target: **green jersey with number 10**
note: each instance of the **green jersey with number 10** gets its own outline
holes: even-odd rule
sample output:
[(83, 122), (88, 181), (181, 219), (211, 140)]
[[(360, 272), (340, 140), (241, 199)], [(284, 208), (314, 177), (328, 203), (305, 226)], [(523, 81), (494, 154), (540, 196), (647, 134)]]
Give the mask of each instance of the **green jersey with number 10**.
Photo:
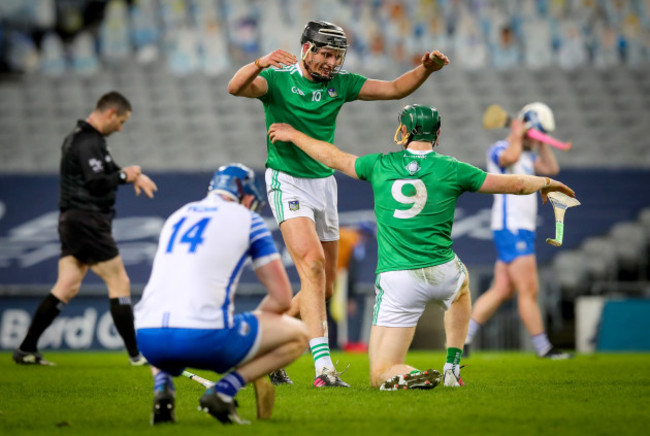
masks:
[[(328, 82), (316, 82), (308, 80), (303, 75), (297, 63), (282, 69), (269, 68), (261, 72), (260, 76), (267, 80), (268, 92), (260, 98), (264, 106), (267, 131), (272, 123), (287, 123), (314, 138), (333, 143), (337, 116), (343, 104), (356, 99), (363, 85), (367, 79), (360, 75), (341, 71)], [(265, 167), (281, 171), (296, 177), (309, 178), (320, 178), (332, 175), (334, 171), (311, 158), (293, 144), (279, 142), (272, 144), (267, 135), (267, 147), (268, 155)]]
[(376, 272), (408, 270), (440, 265), (453, 259), (451, 234), (457, 198), (465, 191), (476, 192), (482, 185), (488, 173), (471, 165), (434, 152), (422, 154), (405, 150), (386, 154), (370, 154), (356, 159), (355, 168), (358, 177), (371, 183), (374, 195), (375, 211), (377, 221), (378, 263)]

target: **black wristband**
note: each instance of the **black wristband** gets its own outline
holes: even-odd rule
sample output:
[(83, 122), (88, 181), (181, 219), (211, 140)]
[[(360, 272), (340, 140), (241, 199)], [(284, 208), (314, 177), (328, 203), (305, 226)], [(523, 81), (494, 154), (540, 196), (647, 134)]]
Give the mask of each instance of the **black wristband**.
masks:
[(127, 176), (126, 172), (122, 171), (120, 171), (119, 174), (119, 179), (121, 184), (126, 184), (127, 182)]

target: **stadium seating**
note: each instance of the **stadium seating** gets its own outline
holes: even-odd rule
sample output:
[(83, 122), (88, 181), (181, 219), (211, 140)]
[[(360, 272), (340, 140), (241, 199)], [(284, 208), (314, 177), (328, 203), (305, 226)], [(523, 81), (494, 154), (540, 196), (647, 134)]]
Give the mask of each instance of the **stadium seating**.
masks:
[[(228, 76), (208, 77), (201, 73), (180, 77), (174, 76), (161, 65), (142, 66), (126, 63), (89, 77), (71, 74), (59, 78), (36, 74), (0, 82), (0, 142), (3, 158), (0, 162), (0, 172), (56, 172), (58, 164), (57, 154), (62, 137), (73, 127), (75, 119), (83, 118), (92, 110), (92, 104), (102, 93), (112, 89), (121, 90), (133, 101), (134, 114), (122, 133), (111, 138), (112, 151), (119, 163), (137, 162), (150, 170), (208, 169), (223, 161), (241, 159), (258, 168), (263, 167), (265, 125), (259, 101), (232, 97), (226, 91)], [(438, 73), (407, 101), (435, 105), (441, 111), (443, 122), (440, 151), (479, 166), (484, 166), (484, 152), (490, 143), (506, 134), (506, 130), (486, 131), (481, 128), (482, 111), (490, 104), (498, 103), (514, 115), (526, 103), (538, 100), (547, 102), (555, 112), (557, 128), (555, 137), (573, 142), (575, 149), (568, 153), (556, 153), (561, 165), (576, 167), (650, 167), (650, 151), (643, 114), (650, 110), (650, 74), (632, 73), (623, 69), (604, 73), (590, 68), (569, 72), (553, 69), (532, 72), (522, 69), (499, 72), (454, 71), (451, 67)], [(344, 106), (339, 117), (336, 141), (345, 149), (358, 154), (376, 151), (379, 143), (389, 151), (397, 113), (405, 102), (354, 103)], [(389, 76), (401, 73), (394, 69), (385, 74)]]

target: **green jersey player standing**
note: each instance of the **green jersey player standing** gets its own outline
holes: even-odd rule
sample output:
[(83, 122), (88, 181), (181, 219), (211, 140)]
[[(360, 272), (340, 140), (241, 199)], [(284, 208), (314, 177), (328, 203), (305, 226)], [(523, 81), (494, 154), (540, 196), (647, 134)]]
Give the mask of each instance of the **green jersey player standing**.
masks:
[[(274, 123), (289, 123), (319, 140), (333, 142), (337, 116), (343, 104), (355, 100), (387, 100), (404, 98), (420, 87), (432, 73), (450, 62), (445, 55), (437, 51), (427, 52), (422, 56), (421, 64), (392, 81), (375, 80), (341, 70), (347, 50), (347, 37), (341, 27), (324, 21), (309, 21), (305, 27), (301, 39), (301, 59), (283, 50), (276, 50), (239, 69), (228, 84), (228, 91), (232, 95), (259, 99), (263, 103), (267, 127)], [(325, 301), (332, 296), (337, 262), (339, 227), (337, 207), (337, 186), (331, 170), (306, 154), (292, 143), (273, 143), (267, 140), (266, 183), (268, 200), (301, 280), (301, 291), (294, 297), (289, 314), (301, 317), (308, 327), (316, 374), (313, 385), (317, 387), (335, 386), (348, 387), (339, 377), (331, 360), (328, 339)], [(292, 383), (282, 369), (270, 375), (274, 383)]]
[[(375, 288), (376, 299), (369, 344), (370, 384), (383, 390), (419, 388), (433, 388), (443, 380), (445, 386), (458, 387), (464, 384), (460, 376), (460, 361), (471, 310), (468, 272), (452, 248), (451, 234), (457, 197), (466, 191), (492, 194), (503, 193), (523, 195), (541, 191), (544, 203), (548, 192), (557, 190), (573, 197), (574, 191), (560, 182), (542, 176), (493, 174), (433, 151), (439, 142), (441, 120), (436, 107), (408, 105), (400, 113), (395, 140), (404, 150), (385, 154), (372, 154), (360, 157), (343, 152), (330, 143), (312, 138), (287, 124), (274, 124), (268, 129), (271, 142), (289, 141), (326, 166), (340, 171), (352, 177), (370, 182), (373, 190), (377, 223), (378, 263)], [(446, 310), (444, 321), (448, 356), (442, 374), (436, 370), (420, 371), (404, 363), (418, 321), (428, 302), (435, 302)]]

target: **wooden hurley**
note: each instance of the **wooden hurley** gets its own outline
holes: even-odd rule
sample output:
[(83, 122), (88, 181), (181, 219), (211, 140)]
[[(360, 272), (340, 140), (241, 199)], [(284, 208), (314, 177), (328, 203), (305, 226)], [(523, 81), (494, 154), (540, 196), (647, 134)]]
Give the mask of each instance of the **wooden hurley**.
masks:
[[(512, 119), (506, 111), (500, 106), (496, 104), (492, 104), (486, 109), (483, 115), (483, 127), (488, 130), (498, 128), (502, 128), (508, 126)], [(556, 148), (566, 151), (572, 148), (572, 142), (563, 142), (551, 136), (532, 128), (528, 128), (526, 133), (529, 138), (538, 140)]]
[(553, 207), (555, 216), (556, 228), (556, 235), (554, 239), (548, 238), (547, 237), (546, 242), (554, 246), (559, 247), (563, 244), (564, 226), (564, 219), (566, 211), (568, 208), (577, 206), (581, 204), (577, 199), (570, 197), (563, 193), (555, 191), (556, 192), (549, 192), (548, 197)]

